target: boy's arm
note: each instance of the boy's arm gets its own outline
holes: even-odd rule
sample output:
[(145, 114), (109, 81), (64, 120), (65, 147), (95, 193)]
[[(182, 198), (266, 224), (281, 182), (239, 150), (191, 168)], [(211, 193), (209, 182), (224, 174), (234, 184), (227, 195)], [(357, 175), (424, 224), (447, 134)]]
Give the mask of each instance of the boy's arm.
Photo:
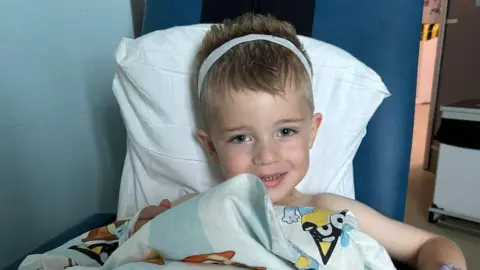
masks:
[(359, 202), (333, 194), (322, 194), (317, 196), (315, 200), (316, 206), (333, 210), (350, 209), (357, 218), (360, 231), (366, 233), (372, 237), (384, 247), (393, 259), (409, 264), (420, 270), (440, 270), (443, 265), (452, 264), (458, 269), (467, 270), (465, 259), (459, 247), (449, 240), (432, 233), (417, 228), (388, 218), (369, 207)]

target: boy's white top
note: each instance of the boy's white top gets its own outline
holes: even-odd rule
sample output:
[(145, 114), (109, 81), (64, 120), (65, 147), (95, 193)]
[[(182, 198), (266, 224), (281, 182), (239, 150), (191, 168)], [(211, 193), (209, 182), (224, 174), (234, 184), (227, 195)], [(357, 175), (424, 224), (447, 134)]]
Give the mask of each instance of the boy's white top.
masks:
[[(127, 140), (127, 152), (120, 186), (118, 216), (123, 217), (131, 215), (147, 205), (157, 204), (163, 199), (175, 200), (187, 193), (204, 191), (218, 184), (223, 180), (217, 165), (211, 163), (195, 136), (199, 116), (197, 84), (195, 77), (195, 57), (204, 36), (210, 25), (193, 25), (176, 27), (151, 33), (134, 40), (126, 38), (121, 41), (116, 52), (117, 70), (113, 82), (113, 91), (119, 104), (128, 135)], [(310, 152), (310, 167), (306, 175), (297, 187), (299, 191), (310, 194), (329, 192), (354, 198), (354, 188), (352, 160), (366, 132), (366, 127), (374, 112), (389, 93), (379, 76), (372, 70), (349, 54), (335, 46), (307, 37), (299, 37), (312, 63), (312, 86), (316, 111), (324, 115), (316, 140)]]
[(225, 43), (210, 53), (208, 57), (204, 61), (201, 66), (199, 70), (198, 77), (198, 84), (197, 88), (200, 95), (205, 77), (209, 70), (219, 58), (232, 48), (235, 46), (246, 42), (258, 40), (263, 40), (278, 44), (283, 46), (291, 50), (299, 59), (302, 63), (306, 70), (309, 75), (310, 80), (312, 76), (311, 70), (307, 60), (299, 49), (292, 43), (288, 40), (283, 38), (270, 35), (255, 34), (251, 34), (232, 39)]

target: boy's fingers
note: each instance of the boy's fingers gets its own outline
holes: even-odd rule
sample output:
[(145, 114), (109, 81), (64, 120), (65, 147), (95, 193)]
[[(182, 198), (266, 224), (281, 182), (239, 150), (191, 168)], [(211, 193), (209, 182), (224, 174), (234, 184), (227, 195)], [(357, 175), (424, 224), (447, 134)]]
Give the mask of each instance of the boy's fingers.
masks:
[(152, 205), (152, 206), (145, 207), (140, 213), (137, 221), (134, 226), (134, 232), (136, 232), (143, 226), (148, 222), (160, 214), (171, 208), (171, 203), (170, 201), (165, 199), (160, 202), (159, 206)]
[(159, 205), (161, 207), (170, 208), (171, 206), (171, 202), (169, 200), (165, 199), (161, 201)]

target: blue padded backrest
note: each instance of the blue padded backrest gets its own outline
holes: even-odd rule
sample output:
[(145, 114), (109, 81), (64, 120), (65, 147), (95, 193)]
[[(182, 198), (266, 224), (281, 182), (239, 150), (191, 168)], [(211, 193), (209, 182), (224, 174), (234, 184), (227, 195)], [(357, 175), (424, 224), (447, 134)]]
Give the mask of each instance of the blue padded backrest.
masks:
[[(317, 0), (315, 4), (314, 24), (312, 30), (312, 37), (335, 45), (347, 51), (376, 71), (382, 77), (392, 96), (386, 99), (369, 123), (367, 135), (364, 139), (354, 161), (354, 169), (356, 198), (386, 215), (397, 220), (403, 220), (405, 206), (413, 128), (414, 107), (421, 17), (423, 5), (423, 1), (387, 0), (368, 0), (362, 1), (340, 0)], [(168, 28), (174, 26), (200, 23), (202, 4), (202, 0), (147, 0), (142, 34), (148, 33), (155, 30)]]

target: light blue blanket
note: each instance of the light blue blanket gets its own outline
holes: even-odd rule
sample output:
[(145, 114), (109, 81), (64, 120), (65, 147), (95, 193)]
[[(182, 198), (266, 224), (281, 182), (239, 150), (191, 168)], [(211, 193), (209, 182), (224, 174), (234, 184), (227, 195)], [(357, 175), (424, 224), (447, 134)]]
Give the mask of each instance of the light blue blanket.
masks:
[(32, 255), (26, 258), (19, 270), (60, 269), (72, 267), (71, 269), (112, 269), (116, 268), (141, 270), (154, 269), (211, 269), (216, 266), (221, 268), (274, 269), (346, 269), (350, 270), (379, 269), (395, 269), (385, 249), (367, 235), (357, 230), (356, 219), (349, 210), (335, 212), (307, 207), (293, 207), (273, 206), (262, 182), (253, 175), (240, 175), (161, 214), (145, 225), (136, 233), (131, 236), (131, 229), (136, 218), (118, 221), (111, 225), (90, 231), (47, 253)]

